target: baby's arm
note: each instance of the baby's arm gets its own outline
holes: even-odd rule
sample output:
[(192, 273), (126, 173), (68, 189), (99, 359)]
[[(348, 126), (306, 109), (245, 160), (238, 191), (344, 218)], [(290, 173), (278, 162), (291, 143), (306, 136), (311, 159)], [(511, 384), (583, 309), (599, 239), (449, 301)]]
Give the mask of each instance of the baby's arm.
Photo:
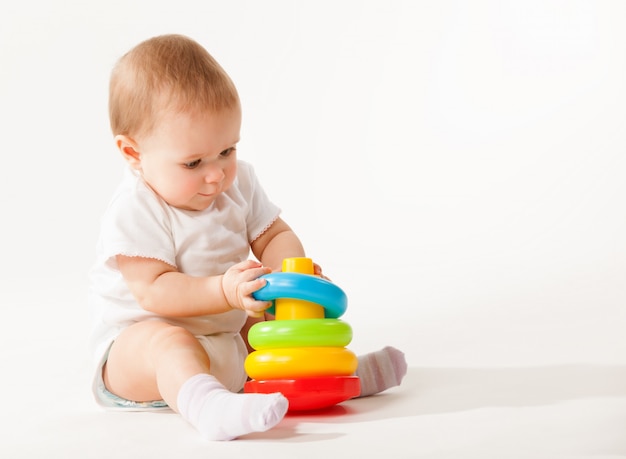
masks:
[[(257, 259), (261, 261), (263, 265), (272, 268), (272, 271), (281, 271), (282, 267), (282, 262), (284, 258), (299, 257), (305, 257), (305, 251), (299, 238), (286, 222), (279, 217), (263, 234), (252, 243), (252, 250)], [(314, 274), (324, 277), (320, 266), (314, 263)]]
[(257, 258), (265, 266), (271, 267), (273, 271), (281, 271), (283, 258), (302, 257), (306, 256), (303, 246), (300, 240), (294, 232), (284, 220), (278, 218), (268, 229), (251, 244), (252, 251)]
[(260, 315), (271, 303), (255, 300), (252, 296), (253, 292), (263, 287), (266, 281), (258, 278), (271, 270), (254, 261), (250, 260), (239, 263), (230, 268), (223, 276), (196, 277), (181, 273), (168, 264), (155, 259), (117, 255), (116, 259), (119, 268), (135, 298), (143, 309), (161, 315), (171, 317), (187, 317), (226, 312), (234, 308), (244, 310), (250, 315)]

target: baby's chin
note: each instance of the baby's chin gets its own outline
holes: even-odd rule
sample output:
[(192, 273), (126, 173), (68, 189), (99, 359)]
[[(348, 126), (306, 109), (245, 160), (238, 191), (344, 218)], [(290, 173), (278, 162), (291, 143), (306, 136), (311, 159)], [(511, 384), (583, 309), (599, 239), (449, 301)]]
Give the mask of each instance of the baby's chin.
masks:
[(177, 203), (167, 202), (171, 206), (182, 210), (191, 211), (203, 211), (207, 209), (212, 205), (216, 198), (216, 196), (209, 198), (211, 199), (206, 198), (199, 200), (194, 200), (193, 202), (183, 203)]

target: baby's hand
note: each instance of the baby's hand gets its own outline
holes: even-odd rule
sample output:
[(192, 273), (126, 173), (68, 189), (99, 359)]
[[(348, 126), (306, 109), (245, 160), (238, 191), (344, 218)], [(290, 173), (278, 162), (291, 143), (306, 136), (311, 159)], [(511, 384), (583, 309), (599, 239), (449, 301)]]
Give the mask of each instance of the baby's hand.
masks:
[(271, 272), (270, 268), (264, 267), (261, 263), (252, 260), (248, 260), (237, 264), (228, 269), (222, 278), (222, 290), (227, 301), (232, 308), (244, 310), (251, 317), (262, 317), (266, 309), (270, 307), (272, 303), (267, 301), (260, 301), (253, 298), (252, 293), (265, 286), (267, 280), (258, 278), (263, 275)]
[(325, 276), (322, 272), (322, 270), (321, 266), (316, 263), (313, 263), (314, 269), (314, 275), (321, 277), (323, 279), (330, 281), (330, 279)]

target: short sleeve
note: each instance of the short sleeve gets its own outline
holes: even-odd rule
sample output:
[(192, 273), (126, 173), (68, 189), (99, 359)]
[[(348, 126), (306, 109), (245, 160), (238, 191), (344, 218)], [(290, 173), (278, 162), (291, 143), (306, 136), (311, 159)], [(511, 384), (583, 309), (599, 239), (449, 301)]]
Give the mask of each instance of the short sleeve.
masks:
[(150, 189), (143, 184), (139, 179), (134, 182), (127, 181), (112, 200), (104, 215), (100, 243), (100, 254), (110, 263), (116, 255), (134, 256), (157, 259), (176, 267), (176, 255), (170, 219), (162, 203)]

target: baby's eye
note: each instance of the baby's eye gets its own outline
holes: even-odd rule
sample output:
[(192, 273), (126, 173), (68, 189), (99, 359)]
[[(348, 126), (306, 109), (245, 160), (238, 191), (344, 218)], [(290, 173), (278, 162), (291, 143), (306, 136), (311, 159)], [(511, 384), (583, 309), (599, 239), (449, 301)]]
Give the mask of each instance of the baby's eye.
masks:
[(185, 167), (189, 169), (194, 169), (200, 164), (201, 160), (199, 159), (191, 162), (185, 163), (184, 166)]
[(225, 150), (220, 153), (220, 156), (225, 157), (227, 157), (231, 155), (237, 149), (234, 147), (232, 147)]

